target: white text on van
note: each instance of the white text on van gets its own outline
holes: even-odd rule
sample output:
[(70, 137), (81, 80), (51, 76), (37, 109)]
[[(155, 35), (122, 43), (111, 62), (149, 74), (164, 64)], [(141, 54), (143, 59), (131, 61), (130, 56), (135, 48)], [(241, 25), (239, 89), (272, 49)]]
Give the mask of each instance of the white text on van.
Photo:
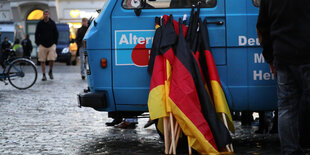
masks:
[(239, 36), (238, 39), (239, 46), (247, 46), (245, 45), (252, 46), (260, 46), (259, 39), (257, 38), (248, 38), (245, 36)]

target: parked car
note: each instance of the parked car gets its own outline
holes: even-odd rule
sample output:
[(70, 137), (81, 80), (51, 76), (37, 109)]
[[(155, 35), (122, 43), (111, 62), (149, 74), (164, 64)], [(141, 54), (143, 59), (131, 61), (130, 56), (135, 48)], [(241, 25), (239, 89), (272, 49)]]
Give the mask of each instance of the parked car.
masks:
[(58, 56), (56, 61), (60, 62), (64, 62), (68, 65), (74, 64), (75, 66), (76, 62), (76, 58), (77, 60), (76, 54), (76, 50), (74, 50), (75, 48), (70, 47), (71, 42), (70, 39), (70, 32), (69, 25), (67, 24), (56, 24), (57, 30), (58, 28), (59, 35), (58, 42), (56, 46), (56, 51)]

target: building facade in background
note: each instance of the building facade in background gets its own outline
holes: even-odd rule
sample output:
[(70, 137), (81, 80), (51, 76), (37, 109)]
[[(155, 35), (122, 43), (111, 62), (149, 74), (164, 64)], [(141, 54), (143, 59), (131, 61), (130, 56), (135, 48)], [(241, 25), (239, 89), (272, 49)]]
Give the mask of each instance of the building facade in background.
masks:
[[(67, 23), (70, 28), (70, 38), (73, 39), (75, 38), (75, 33), (78, 28), (81, 27), (81, 19), (85, 17), (87, 18), (99, 16), (96, 10), (101, 9), (106, 0), (0, 0), (0, 23), (5, 24), (12, 23), (23, 29), (25, 33), (30, 35), (30, 39), (31, 39), (34, 46), (34, 35), (36, 27), (37, 22), (42, 19), (43, 15), (43, 11), (47, 9), (50, 13), (50, 17), (57, 23)], [(36, 46), (33, 50), (36, 51)]]

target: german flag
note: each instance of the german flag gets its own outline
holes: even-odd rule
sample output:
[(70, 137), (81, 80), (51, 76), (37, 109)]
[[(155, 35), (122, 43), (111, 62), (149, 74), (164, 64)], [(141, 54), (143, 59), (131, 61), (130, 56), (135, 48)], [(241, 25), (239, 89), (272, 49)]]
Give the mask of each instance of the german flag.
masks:
[(156, 29), (152, 46), (148, 70), (152, 75), (151, 80), (150, 90), (148, 102), (148, 106), (150, 114), (150, 117), (152, 120), (168, 116), (167, 102), (167, 98), (169, 91), (165, 90), (167, 89), (169, 90), (168, 84), (167, 71), (168, 73), (171, 71), (167, 70), (166, 59), (160, 53), (160, 47), (162, 32), (163, 31), (161, 25), (160, 27), (161, 19), (157, 17), (155, 19), (155, 27)]
[[(177, 22), (173, 20), (173, 17), (164, 16), (165, 21), (162, 27), (156, 29), (156, 33), (159, 29), (161, 33), (160, 48), (155, 57), (149, 97), (148, 103), (151, 119), (167, 117), (169, 112), (172, 112), (182, 130), (189, 138), (191, 147), (203, 154), (218, 153), (218, 148), (224, 148), (226, 145), (231, 143), (231, 138), (229, 133), (222, 121), (218, 118), (211, 98), (207, 93), (201, 71), (193, 53), (184, 38), (188, 27), (184, 26), (181, 21)], [(153, 45), (156, 44), (156, 39), (154, 39)], [(196, 58), (200, 57), (198, 52)], [(179, 33), (184, 35), (178, 35)]]
[(161, 19), (159, 17), (155, 17), (155, 33), (152, 45), (150, 56), (148, 67), (148, 71), (151, 75), (152, 74), (155, 61), (156, 56), (159, 54), (160, 43), (161, 37), (161, 25), (160, 27)]
[[(172, 109), (177, 111), (173, 111), (174, 116), (176, 117), (185, 134), (187, 134), (186, 129), (182, 128), (192, 123), (189, 122), (183, 123), (188, 117), (195, 126), (191, 126), (189, 130), (196, 134), (195, 139), (201, 144), (192, 147), (202, 153), (208, 153), (212, 152), (212, 149), (223, 148), (227, 145), (231, 143), (232, 140), (229, 132), (222, 121), (218, 118), (210, 97), (206, 91), (201, 73), (199, 69), (199, 66), (193, 54), (189, 48), (185, 40), (184, 36), (179, 35), (179, 37), (176, 49), (174, 62), (172, 66), (173, 69), (172, 74), (170, 90), (170, 95)], [(210, 145), (206, 145), (206, 141), (214, 147), (211, 149)], [(199, 134), (205, 135), (202, 138)]]
[(152, 74), (150, 90), (148, 102), (148, 106), (150, 114), (150, 117), (152, 120), (164, 117), (168, 117), (171, 110), (171, 106), (168, 99), (170, 90), (171, 69), (171, 65), (170, 65), (174, 58), (174, 54), (173, 47), (176, 43), (177, 39), (177, 35), (175, 29), (173, 28), (177, 28), (178, 33), (178, 23), (172, 19), (172, 29), (167, 29), (167, 23), (170, 16), (164, 15), (162, 19), (158, 18), (159, 17), (155, 18), (156, 30), (152, 47), (151, 52), (148, 71)]
[[(219, 115), (223, 113), (225, 116), (228, 123), (228, 127), (231, 132), (234, 133), (235, 129), (231, 115), (224, 92), (222, 86), (216, 66), (210, 48), (209, 40), (209, 36), (207, 26), (207, 19), (206, 17), (203, 23), (200, 18), (200, 21), (199, 19), (200, 27), (200, 35), (202, 43), (200, 45), (200, 63), (203, 68), (203, 70), (208, 72), (204, 73), (205, 78), (208, 79), (209, 91), (212, 97), (214, 106), (215, 106), (216, 111)], [(220, 119), (223, 116), (219, 116)]]
[[(171, 34), (177, 34), (177, 32), (174, 28), (173, 23), (173, 19), (171, 16), (165, 28), (165, 32), (170, 32), (168, 33), (163, 33), (163, 38), (166, 38), (167, 42), (170, 42), (179, 45), (177, 46), (170, 46), (170, 48), (166, 50), (166, 53), (172, 53), (169, 51), (174, 51), (174, 58), (171, 62), (172, 66), (171, 82), (170, 83), (169, 101), (172, 108), (172, 112), (177, 121), (185, 134), (185, 135), (189, 136), (191, 144), (193, 148), (201, 153), (218, 153), (217, 146), (216, 142), (213, 136), (212, 131), (202, 112), (203, 108), (202, 110), (199, 94), (196, 88), (195, 80), (197, 79), (196, 74), (190, 74), (195, 68), (189, 63), (193, 63), (195, 59), (192, 53), (188, 49), (187, 44), (184, 38), (184, 26), (180, 20), (179, 23), (179, 34), (183, 34), (183, 35), (179, 35), (178, 40), (174, 41), (169, 39), (175, 39)], [(197, 67), (198, 71), (199, 74), (199, 70)], [(175, 51), (172, 49), (176, 49)]]

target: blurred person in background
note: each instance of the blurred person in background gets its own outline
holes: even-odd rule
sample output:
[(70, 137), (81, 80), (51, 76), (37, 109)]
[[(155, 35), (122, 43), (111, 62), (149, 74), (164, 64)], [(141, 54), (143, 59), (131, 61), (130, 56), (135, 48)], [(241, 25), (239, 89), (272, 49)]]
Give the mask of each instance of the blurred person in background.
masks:
[(21, 44), (20, 45), (20, 40), (18, 39), (16, 39), (14, 43), (12, 48), (15, 52), (15, 55), (18, 57), (22, 57), (23, 55), (23, 48)]
[(9, 50), (11, 47), (11, 45), (7, 37), (5, 37), (3, 42), (1, 44), (1, 54), (0, 63), (3, 69), (4, 68), (5, 68), (4, 60), (6, 59), (8, 55), (7, 50)]
[(58, 31), (55, 23), (49, 16), (49, 12), (50, 11), (46, 10), (43, 13), (43, 20), (40, 21), (37, 25), (35, 35), (35, 43), (37, 44), (38, 48), (38, 60), (40, 61), (42, 69), (43, 76), (42, 77), (42, 81), (46, 81), (47, 79), (45, 73), (45, 60), (49, 61), (49, 71), (48, 76), (49, 74), (50, 79), (54, 79), (52, 69), (53, 71), (53, 64), (57, 57), (56, 49), (56, 45), (58, 41)]
[(7, 37), (5, 37), (3, 42), (1, 44), (1, 52), (5, 52), (4, 51), (11, 48), (11, 45)]
[(2, 35), (0, 31), (0, 64), (1, 66), (2, 56), (2, 48), (1, 39), (1, 35)]
[(83, 44), (82, 42), (88, 28), (88, 20), (87, 18), (83, 18), (82, 21), (82, 27), (78, 29), (77, 34), (76, 40), (78, 47), (78, 49), (80, 57), (80, 63), (81, 73), (81, 77), (84, 81), (86, 76), (84, 64), (85, 63), (84, 54), (85, 48), (84, 50)]
[(31, 53), (33, 49), (32, 43), (30, 39), (29, 40), (29, 35), (27, 34), (25, 39), (23, 40), (21, 44), (22, 44), (23, 48), (23, 57), (26, 58), (30, 58)]

